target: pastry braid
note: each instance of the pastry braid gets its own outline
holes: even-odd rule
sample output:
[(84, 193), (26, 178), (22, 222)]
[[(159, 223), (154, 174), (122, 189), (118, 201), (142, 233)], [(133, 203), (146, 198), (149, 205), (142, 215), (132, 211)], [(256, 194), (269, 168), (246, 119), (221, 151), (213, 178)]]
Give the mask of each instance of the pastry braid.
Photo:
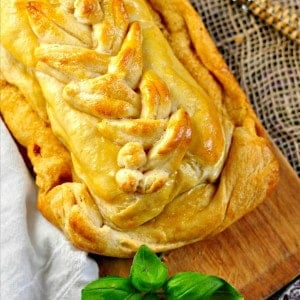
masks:
[(146, 243), (155, 251), (163, 251), (196, 241), (221, 231), (261, 202), (277, 182), (277, 164), (267, 143), (262, 130), (244, 95), (209, 37), (201, 20), (187, 1), (100, 0), (56, 0), (18, 1), (4, 0), (1, 9), (1, 57), (2, 87), (1, 112), (5, 121), (18, 142), (26, 147), (36, 174), (36, 181), (39, 188), (38, 207), (48, 220), (58, 226), (77, 247), (99, 254), (124, 257), (133, 255), (139, 246)]

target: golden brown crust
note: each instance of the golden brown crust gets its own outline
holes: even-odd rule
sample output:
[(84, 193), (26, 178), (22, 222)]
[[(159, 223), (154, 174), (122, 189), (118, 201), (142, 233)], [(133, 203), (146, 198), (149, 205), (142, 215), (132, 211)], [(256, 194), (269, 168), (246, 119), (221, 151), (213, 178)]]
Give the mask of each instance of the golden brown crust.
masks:
[(71, 162), (70, 156), (63, 145), (57, 140), (48, 124), (42, 120), (30, 106), (20, 91), (15, 87), (11, 85), (1, 78), (1, 100), (0, 104), (1, 112), (5, 122), (16, 139), (21, 145), (27, 148), (27, 153), (32, 164), (36, 175), (36, 181), (41, 193), (46, 193), (56, 186), (68, 181), (72, 181)]
[[(141, 244), (147, 243), (154, 251), (165, 251), (216, 234), (254, 208), (265, 199), (278, 180), (278, 166), (259, 123), (244, 94), (219, 53), (200, 18), (187, 1), (130, 0), (78, 0), (52, 6), (49, 2), (40, 0), (17, 2), (5, 0), (0, 15), (10, 17), (24, 27), (18, 34), (15, 42), (10, 37), (15, 31), (6, 25), (1, 34), (4, 48), (0, 51), (6, 62), (0, 67), (5, 79), (1, 80), (1, 114), (15, 138), (26, 147), (35, 171), (39, 188), (38, 207), (48, 220), (63, 230), (67, 237), (78, 247), (90, 252), (121, 257), (131, 256)], [(24, 52), (17, 48), (23, 39), (30, 47)], [(26, 85), (35, 87), (36, 94), (25, 92)]]

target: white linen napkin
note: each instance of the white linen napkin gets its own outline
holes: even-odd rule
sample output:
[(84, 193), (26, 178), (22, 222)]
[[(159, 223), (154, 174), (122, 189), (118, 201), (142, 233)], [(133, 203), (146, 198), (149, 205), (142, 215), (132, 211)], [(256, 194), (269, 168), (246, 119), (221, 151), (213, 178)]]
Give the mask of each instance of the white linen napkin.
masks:
[(0, 209), (1, 231), (1, 286), (0, 291), (1, 299), (36, 300), (72, 300), (81, 299), (81, 289), (89, 282), (97, 278), (98, 274), (98, 268), (96, 262), (88, 257), (87, 253), (74, 248), (66, 239), (63, 234), (46, 220), (36, 209), (36, 187), (14, 142), (0, 118), (1, 124), (1, 205)]

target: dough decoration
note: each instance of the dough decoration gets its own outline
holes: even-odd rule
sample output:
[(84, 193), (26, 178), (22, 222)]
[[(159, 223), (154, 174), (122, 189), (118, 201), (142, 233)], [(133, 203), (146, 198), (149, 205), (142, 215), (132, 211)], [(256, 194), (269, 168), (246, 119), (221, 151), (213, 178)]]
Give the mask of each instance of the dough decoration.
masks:
[[(277, 182), (277, 164), (262, 133), (260, 126), (246, 99), (208, 35), (199, 17), (186, 0), (166, 1), (121, 0), (15, 1), (4, 0), (1, 7), (2, 30), (1, 34), (2, 86), (1, 113), (10, 130), (19, 142), (26, 147), (34, 169), (39, 190), (38, 207), (48, 220), (58, 226), (75, 245), (85, 250), (111, 256), (132, 256), (141, 244), (147, 244), (155, 251), (163, 251), (196, 241), (221, 231), (261, 202)], [(198, 41), (186, 15), (203, 32)], [(181, 41), (195, 52), (180, 56)], [(182, 34), (177, 43), (173, 40), (177, 33)], [(174, 21), (167, 21), (173, 13)], [(25, 130), (20, 130), (19, 121)], [(25, 133), (34, 132), (33, 137)]]

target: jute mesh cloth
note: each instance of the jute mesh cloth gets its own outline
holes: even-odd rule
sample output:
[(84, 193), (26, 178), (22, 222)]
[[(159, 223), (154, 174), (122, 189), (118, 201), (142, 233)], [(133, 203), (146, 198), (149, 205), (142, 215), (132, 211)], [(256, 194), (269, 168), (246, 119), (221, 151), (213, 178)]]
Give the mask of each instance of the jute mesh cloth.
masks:
[[(268, 133), (288, 160), (300, 177), (300, 47), (293, 42), (288, 40), (270, 26), (251, 14), (243, 12), (242, 8), (230, 0), (191, 0), (192, 4), (198, 11), (229, 66), (249, 98), (253, 107)], [(300, 19), (300, 0), (282, 0), (285, 6), (297, 13)]]

